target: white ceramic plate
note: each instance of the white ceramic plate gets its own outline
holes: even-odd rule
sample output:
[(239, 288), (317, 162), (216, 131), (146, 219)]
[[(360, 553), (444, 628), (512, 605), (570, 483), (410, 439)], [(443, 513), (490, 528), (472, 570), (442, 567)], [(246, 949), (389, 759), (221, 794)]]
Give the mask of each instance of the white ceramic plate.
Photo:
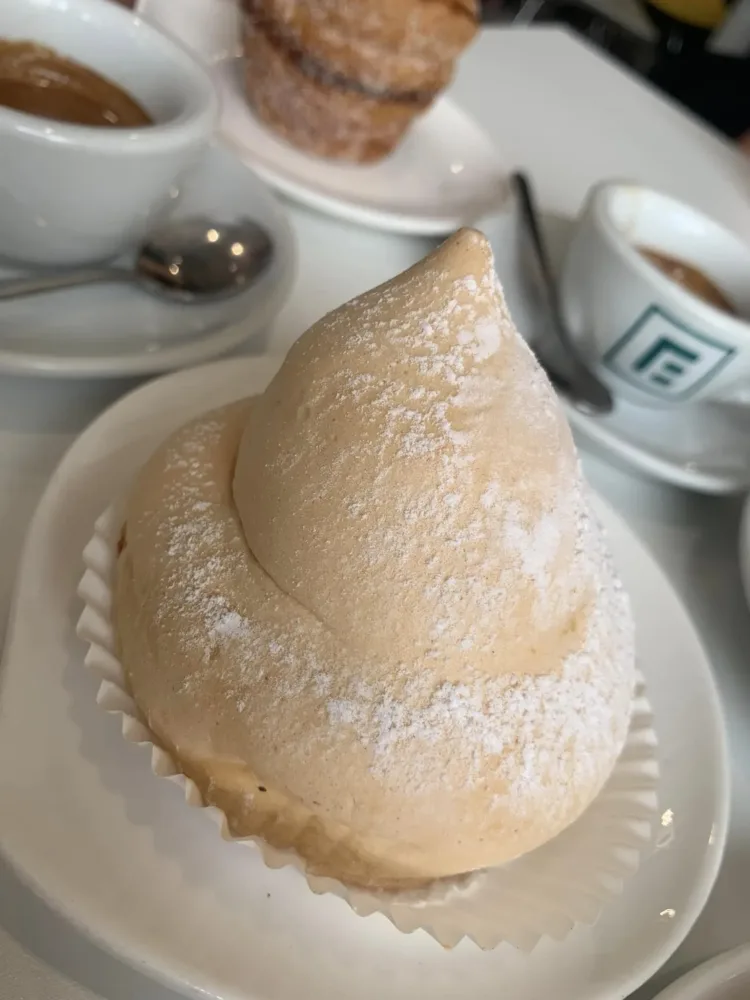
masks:
[(82, 666), (83, 649), (73, 630), (80, 609), (74, 593), (81, 573), (81, 553), (96, 517), (159, 439), (198, 411), (263, 388), (279, 362), (244, 358), (182, 372), (141, 388), (100, 417), (72, 447), (53, 476), (33, 520), (22, 558), (4, 658), (0, 701), (0, 847), (22, 877), (80, 928), (130, 963), (189, 994), (233, 1000), (374, 1000), (453, 999), (604, 1000), (625, 996), (655, 972), (681, 942), (703, 906), (717, 874), (727, 830), (728, 770), (723, 724), (710, 669), (688, 617), (661, 572), (624, 524), (602, 502), (597, 504), (634, 603), (640, 638), (640, 660), (657, 720), (663, 825), (657, 849), (593, 929), (578, 928), (562, 945), (544, 940), (528, 958), (506, 946), (484, 953), (467, 941), (447, 952), (425, 934), (402, 935), (382, 917), (359, 918), (336, 896), (315, 897), (295, 869), (268, 870), (255, 852), (222, 841), (200, 811), (187, 808), (179, 792), (151, 776), (148, 759), (123, 742), (115, 721), (95, 706), (97, 681)]
[(493, 145), (477, 124), (447, 97), (441, 97), (429, 111), (416, 121), (392, 155), (374, 165), (348, 165), (303, 154), (275, 135), (253, 115), (242, 92), (241, 61), (229, 59), (213, 68), (222, 103), (221, 132), (243, 155), (262, 178), (288, 196), (314, 208), (363, 225), (408, 234), (444, 234), (473, 221), (502, 201), (507, 192), (506, 175)]
[(746, 945), (725, 953), (698, 967), (674, 983), (659, 995), (655, 1000), (747, 1000), (750, 996), (750, 945)]
[(494, 147), (484, 131), (451, 100), (443, 96), (427, 114), (418, 119), (394, 154), (377, 164), (368, 166), (347, 165), (306, 155), (280, 139), (255, 118), (244, 97), (238, 55), (241, 50), (238, 11), (234, 0), (139, 0), (138, 9), (143, 16), (182, 41), (212, 67), (222, 101), (221, 131), (225, 137), (268, 183), (290, 197), (319, 210), (367, 226), (403, 233), (432, 235), (448, 233), (497, 206), (507, 194), (506, 173)]
[(563, 400), (564, 408), (578, 440), (603, 452), (610, 458), (636, 468), (650, 476), (693, 491), (710, 494), (731, 494), (750, 489), (750, 408), (722, 406), (709, 404), (660, 410), (642, 407), (618, 397), (614, 411), (606, 417), (594, 417), (582, 413)]
[[(199, 363), (221, 355), (265, 331), (286, 300), (295, 275), (295, 240), (284, 212), (266, 187), (232, 150), (215, 143), (183, 184), (175, 203), (174, 216), (204, 215), (225, 222), (246, 214), (268, 228), (276, 248), (271, 266), (255, 285), (235, 298), (211, 304), (191, 305), (164, 302), (128, 283), (99, 284), (0, 303), (0, 372), (56, 376), (114, 376), (141, 375)], [(0, 267), (0, 280), (17, 272)]]

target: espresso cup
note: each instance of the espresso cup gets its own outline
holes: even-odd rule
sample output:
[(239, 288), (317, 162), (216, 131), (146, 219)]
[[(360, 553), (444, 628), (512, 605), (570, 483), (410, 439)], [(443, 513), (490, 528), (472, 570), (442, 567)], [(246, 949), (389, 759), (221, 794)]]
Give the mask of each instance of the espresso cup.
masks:
[(173, 201), (182, 175), (198, 160), (214, 129), (218, 109), (212, 83), (205, 69), (183, 48), (120, 5), (99, 0), (2, 0), (0, 7), (0, 39), (37, 42), (103, 76), (134, 98), (148, 113), (154, 124), (133, 129), (78, 125), (29, 114), (0, 105), (0, 255), (27, 265), (76, 265), (110, 258), (137, 243)]
[[(708, 400), (750, 404), (750, 323), (744, 317), (750, 317), (750, 249), (739, 237), (691, 207), (657, 191), (629, 183), (603, 183), (592, 190), (577, 222), (563, 265), (560, 290), (563, 313), (580, 351), (615, 392), (643, 405), (663, 407)], [(641, 253), (644, 248), (689, 264), (711, 281), (734, 307), (736, 316), (710, 304), (666, 275)]]

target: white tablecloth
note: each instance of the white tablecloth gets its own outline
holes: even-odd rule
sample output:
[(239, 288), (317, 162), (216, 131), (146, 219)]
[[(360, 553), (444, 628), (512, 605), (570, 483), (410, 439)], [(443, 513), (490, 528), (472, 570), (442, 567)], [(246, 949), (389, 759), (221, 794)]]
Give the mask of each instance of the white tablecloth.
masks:
[[(487, 32), (465, 60), (453, 93), (491, 134), (509, 167), (522, 164), (534, 174), (545, 208), (560, 215), (574, 215), (589, 185), (606, 176), (634, 177), (680, 196), (750, 237), (750, 185), (745, 164), (720, 141), (562, 32)], [(664, 970), (637, 995), (646, 999), (683, 969), (750, 938), (750, 618), (741, 589), (736, 550), (740, 501), (691, 496), (584, 455), (585, 469), (594, 486), (620, 511), (654, 554), (689, 607), (713, 663), (727, 712), (734, 770), (733, 814), (725, 862), (713, 896), (693, 932)], [(24, 530), (53, 467), (79, 431), (106, 405), (135, 383), (44, 380), (0, 377), (0, 621), (5, 618)], [(109, 1000), (163, 1000), (174, 995), (99, 950), (32, 896), (0, 860), (0, 1000), (82, 1000), (96, 996)], [(289, 206), (300, 246), (300, 273), (292, 298), (273, 327), (269, 350), (281, 356), (295, 338), (321, 313), (410, 264), (427, 247), (422, 241), (364, 230)]]

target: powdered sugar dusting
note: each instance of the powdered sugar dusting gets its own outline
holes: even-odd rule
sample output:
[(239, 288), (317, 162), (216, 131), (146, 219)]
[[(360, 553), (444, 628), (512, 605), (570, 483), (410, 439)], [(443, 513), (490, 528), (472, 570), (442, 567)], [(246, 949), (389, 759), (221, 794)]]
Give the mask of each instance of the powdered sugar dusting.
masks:
[[(565, 786), (604, 781), (611, 761), (604, 748), (623, 745), (627, 728), (628, 706), (632, 691), (632, 633), (627, 599), (613, 573), (598, 589), (581, 647), (563, 660), (558, 674), (537, 676), (509, 673), (499, 677), (478, 677), (463, 683), (439, 683), (425, 663), (394, 697), (388, 683), (379, 687), (356, 684), (349, 698), (328, 701), (327, 710), (331, 725), (352, 727), (361, 743), (372, 751), (374, 773), (391, 784), (393, 760), (399, 761), (398, 782), (412, 794), (429, 791), (439, 782), (457, 780), (469, 788), (486, 785), (488, 758), (494, 759), (495, 774), (507, 785), (505, 794), (494, 798), (495, 807), (501, 805), (519, 818)], [(607, 560), (599, 530), (587, 517), (580, 520), (579, 560)], [(437, 761), (446, 746), (451, 748), (449, 758)]]
[(471, 330), (461, 329), (457, 335), (457, 342), (461, 347), (469, 349), (474, 360), (479, 362), (486, 360), (498, 351), (500, 346), (500, 331), (497, 323), (487, 319), (479, 319)]
[[(212, 469), (210, 459), (222, 430), (219, 422), (196, 427), (169, 454), (169, 469), (181, 473), (166, 495), (158, 538), (170, 556), (161, 601), (162, 622), (171, 621), (179, 609), (180, 642), (192, 667), (181, 684), (180, 695), (193, 699), (208, 685), (219, 684), (228, 704), (254, 728), (265, 726), (256, 713), (261, 692), (270, 729), (283, 731), (301, 698), (308, 706), (319, 705), (319, 723), (299, 745), (292, 740), (285, 750), (292, 762), (314, 751), (324, 756), (340, 745), (345, 753), (351, 736), (370, 754), (370, 775), (387, 789), (418, 801), (442, 786), (456, 791), (486, 789), (493, 805), (520, 819), (543, 803), (552, 811), (563, 803), (561, 789), (603, 781), (626, 735), (632, 671), (632, 639), (627, 601), (613, 575), (601, 574), (583, 645), (560, 665), (559, 674), (487, 676), (470, 668), (472, 641), (465, 636), (461, 643), (467, 656), (466, 680), (452, 683), (442, 678), (439, 660), (386, 666), (363, 662), (343, 679), (328, 634), (282, 600), (280, 615), (252, 614), (245, 606), (233, 605), (228, 576), (243, 572), (250, 601), (265, 606), (252, 557), (236, 540), (237, 523), (229, 510), (217, 517), (214, 477), (226, 475), (226, 468)], [(581, 511), (577, 557), (583, 564), (602, 566), (603, 550), (599, 531), (586, 512)], [(342, 659), (353, 655), (342, 646), (337, 650)], [(189, 454), (198, 439), (200, 451)]]
[[(249, 513), (246, 527), (253, 549), (278, 583), (324, 621), (348, 636), (379, 633), (392, 655), (409, 657), (414, 635), (421, 632), (423, 652), (445, 657), (472, 650), (471, 663), (485, 669), (504, 628), (512, 632), (523, 609), (532, 604), (531, 615), (543, 627), (554, 627), (578, 601), (587, 581), (561, 577), (560, 566), (568, 557), (575, 517), (570, 498), (577, 474), (568, 435), (547, 380), (519, 338), (504, 307), (493, 270), (459, 277), (446, 284), (441, 273), (422, 275), (396, 290), (385, 288), (363, 296), (329, 318), (330, 326), (313, 345), (300, 347), (310, 372), (301, 413), (257, 461), (267, 471), (267, 504), (285, 523), (289, 550), (308, 552), (308, 559), (280, 567), (276, 551), (264, 548), (267, 535)], [(327, 363), (330, 351), (335, 351), (337, 365)], [(338, 427), (352, 428), (348, 435), (337, 434)]]
[[(229, 481), (243, 414), (230, 410), (198, 422), (175, 436), (161, 459), (163, 471), (159, 501), (139, 517), (155, 529), (159, 622), (180, 648), (182, 674), (174, 696), (204, 706), (209, 691), (217, 716), (232, 719), (233, 757), (245, 755), (265, 780), (307, 802), (324, 803), (327, 817), (353, 823), (353, 790), (329, 787), (332, 773), (365, 783), (380, 805), (367, 822), (389, 829), (388, 808), (431, 826), (435, 795), (472, 796), (513, 819), (564, 816), (572, 798), (600, 788), (625, 741), (634, 684), (633, 635), (628, 603), (611, 568), (554, 395), (509, 321), (493, 276), (458, 278), (447, 287), (429, 273), (407, 285), (395, 310), (387, 288), (370, 293), (332, 317), (321, 335), (301, 342), (291, 360), (308, 378), (301, 395), (279, 382), (280, 401), (296, 400), (286, 411), (271, 395), (246, 409), (251, 433), (255, 413), (265, 432), (250, 441), (270, 448), (255, 455), (240, 521)], [(259, 509), (270, 511), (271, 524), (258, 531)], [(463, 811), (445, 819), (462, 831)], [(255, 503), (253, 484), (271, 490)]]
[(517, 553), (521, 573), (533, 581), (539, 594), (543, 596), (549, 580), (553, 564), (557, 556), (562, 540), (560, 518), (553, 512), (544, 513), (531, 528), (526, 527), (523, 512), (518, 502), (506, 501), (503, 507), (503, 531), (509, 547)]

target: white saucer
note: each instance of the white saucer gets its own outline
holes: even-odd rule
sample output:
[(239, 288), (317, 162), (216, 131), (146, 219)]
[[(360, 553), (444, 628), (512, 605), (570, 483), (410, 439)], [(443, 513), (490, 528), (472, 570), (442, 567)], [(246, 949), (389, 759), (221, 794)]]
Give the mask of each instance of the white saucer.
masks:
[(427, 114), (418, 119), (393, 154), (377, 164), (364, 166), (342, 164), (306, 155), (277, 137), (253, 115), (243, 94), (240, 60), (226, 60), (213, 68), (222, 102), (221, 130), (225, 138), (238, 149), (263, 179), (287, 195), (314, 208), (360, 224), (401, 233), (429, 235), (444, 234), (475, 220), (501, 202), (507, 193), (506, 173), (491, 142), (478, 125), (447, 97), (441, 97)]
[[(641, 647), (639, 656), (658, 726), (662, 824), (655, 851), (593, 928), (578, 928), (561, 945), (545, 940), (527, 957), (507, 946), (483, 953), (468, 941), (448, 952), (423, 933), (403, 935), (382, 917), (360, 918), (335, 896), (314, 896), (296, 870), (267, 870), (256, 853), (222, 841), (200, 812), (186, 807), (179, 791), (152, 777), (148, 758), (123, 742), (115, 721), (95, 706), (97, 682), (82, 667), (83, 645), (75, 638), (82, 550), (95, 519), (162, 435), (203, 409), (264, 388), (279, 362), (261, 358), (228, 361), (171, 375), (124, 398), (83, 433), (56, 471), (33, 519), (23, 553), (0, 679), (0, 846), (19, 874), (53, 906), (105, 947), (152, 976), (190, 994), (233, 1000), (381, 1000), (407, 1000), (428, 995), (434, 1000), (494, 1000), (501, 995), (520, 1000), (609, 1000), (627, 995), (661, 966), (684, 938), (705, 903), (719, 867), (728, 825), (728, 768), (723, 725), (711, 671), (689, 619), (660, 570), (626, 526), (601, 502), (596, 503), (633, 601)], [(681, 697), (675, 698), (674, 678), (679, 672)]]
[[(220, 355), (264, 331), (283, 305), (294, 278), (296, 253), (293, 234), (284, 213), (266, 187), (231, 150), (215, 143), (183, 184), (175, 204), (174, 215), (206, 215), (228, 221), (243, 213), (268, 228), (275, 245), (275, 256), (269, 269), (252, 288), (231, 300), (205, 305), (186, 305), (163, 302), (132, 285), (121, 283), (93, 285), (0, 303), (0, 372), (57, 376), (115, 376), (140, 375), (199, 363)], [(0, 266), (0, 278), (20, 273)]]
[(586, 416), (562, 398), (564, 409), (578, 441), (584, 445), (592, 445), (608, 457), (634, 467), (650, 476), (693, 491), (710, 494), (730, 494), (750, 490), (750, 408), (722, 406), (708, 404), (660, 410), (641, 407), (617, 397), (614, 413), (604, 417)]
[(656, 1000), (747, 1000), (750, 995), (750, 943), (725, 953), (703, 964), (678, 980), (657, 996)]

